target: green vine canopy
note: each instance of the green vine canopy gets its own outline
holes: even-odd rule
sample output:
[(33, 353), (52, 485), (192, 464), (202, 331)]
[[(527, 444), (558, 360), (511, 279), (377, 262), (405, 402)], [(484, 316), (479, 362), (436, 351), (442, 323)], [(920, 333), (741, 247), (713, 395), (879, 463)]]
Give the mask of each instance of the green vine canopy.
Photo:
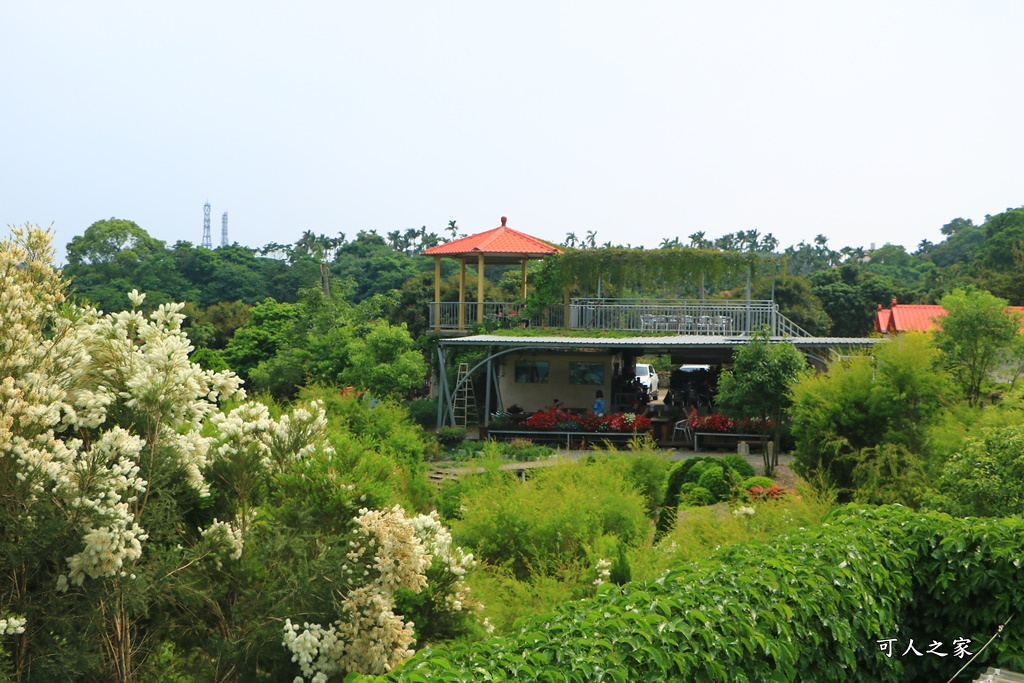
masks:
[(773, 272), (783, 265), (784, 256), (752, 252), (733, 252), (685, 247), (654, 249), (612, 247), (597, 249), (567, 249), (564, 254), (545, 258), (542, 270), (534, 280), (535, 296), (547, 305), (561, 301), (565, 287), (578, 296), (596, 296), (599, 289), (604, 297), (628, 298), (639, 297), (684, 298), (697, 295), (703, 281), (706, 291), (713, 292), (735, 287), (744, 283), (749, 269), (751, 276)]

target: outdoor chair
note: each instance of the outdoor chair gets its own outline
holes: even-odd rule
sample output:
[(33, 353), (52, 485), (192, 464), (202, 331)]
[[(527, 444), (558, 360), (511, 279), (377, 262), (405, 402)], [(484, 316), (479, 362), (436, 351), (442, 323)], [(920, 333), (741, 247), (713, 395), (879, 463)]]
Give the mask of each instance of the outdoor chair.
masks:
[(653, 330), (656, 329), (656, 316), (647, 314), (643, 314), (640, 316), (641, 320), (641, 331), (649, 329)]
[(684, 420), (677, 421), (673, 430), (672, 438), (673, 442), (683, 441), (688, 443), (693, 444), (694, 440), (694, 431), (693, 427), (689, 425), (689, 419), (682, 419)]
[(693, 329), (695, 322), (694, 317), (689, 315), (684, 315), (679, 317), (677, 331), (681, 332), (685, 331), (689, 331)]

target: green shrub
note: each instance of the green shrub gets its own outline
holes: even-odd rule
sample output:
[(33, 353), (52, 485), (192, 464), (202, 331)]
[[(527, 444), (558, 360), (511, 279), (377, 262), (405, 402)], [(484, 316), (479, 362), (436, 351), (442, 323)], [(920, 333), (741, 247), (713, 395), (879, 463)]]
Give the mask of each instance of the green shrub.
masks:
[(550, 573), (557, 568), (575, 563), (592, 564), (591, 551), (603, 536), (610, 534), (628, 545), (635, 545), (646, 538), (649, 527), (645, 500), (623, 476), (617, 463), (602, 459), (591, 464), (568, 462), (535, 470), (525, 483), (508, 476), (494, 477), (485, 482), (468, 484), (473, 488), (463, 493), (461, 505), (465, 507), (460, 519), (452, 523), (452, 531), (457, 543), (474, 552), (477, 557), (490, 564), (507, 567), (518, 580), (539, 573)]
[(715, 502), (715, 498), (711, 491), (704, 487), (694, 484), (685, 494), (680, 496), (680, 502), (696, 506), (704, 506), (709, 505)]
[(664, 497), (669, 467), (673, 464), (663, 456), (641, 452), (626, 457), (625, 461), (629, 463), (625, 473), (627, 479), (645, 499), (649, 516), (655, 514)]
[(959, 516), (1002, 516), (1024, 513), (1024, 426), (985, 429), (981, 435), (966, 442), (960, 452), (953, 454), (943, 468), (939, 482), (940, 497), (934, 502), (937, 506)]
[(609, 581), (614, 584), (621, 586), (630, 582), (632, 576), (629, 561), (627, 555), (627, 547), (621, 541), (617, 543), (616, 552), (616, 556), (612, 563), (609, 575)]
[(771, 478), (762, 476), (751, 476), (743, 481), (741, 488), (745, 491), (749, 491), (752, 487), (757, 486), (766, 489), (770, 487), (775, 483)]
[(430, 431), (436, 429), (437, 422), (438, 400), (435, 398), (421, 398), (407, 401), (403, 404), (408, 412), (410, 419), (425, 430)]
[(728, 454), (719, 458), (719, 461), (723, 463), (737, 474), (739, 478), (743, 479), (755, 476), (756, 472), (754, 468), (743, 456), (736, 454)]
[(513, 439), (512, 441), (506, 442), (501, 442), (502, 452), (510, 459), (519, 462), (524, 462), (538, 460), (546, 458), (554, 454), (556, 450), (547, 445), (537, 444), (525, 439)]
[(706, 471), (712, 467), (716, 467), (717, 469), (721, 469), (721, 465), (715, 465), (710, 457), (706, 458), (701, 458), (696, 461), (687, 473), (685, 481), (697, 483)]
[(709, 467), (702, 473), (698, 482), (698, 487), (703, 488), (710, 492), (713, 502), (717, 502), (730, 499), (731, 497), (731, 488), (725, 477), (725, 472), (723, 468), (717, 467)]
[(195, 350), (190, 357), (191, 361), (198, 364), (204, 369), (218, 372), (222, 372), (230, 369), (227, 363), (218, 351), (204, 347)]
[(670, 471), (667, 483), (663, 506), (668, 507), (674, 507), (678, 504), (680, 487), (686, 482), (690, 481), (688, 477), (691, 469), (700, 462), (703, 458), (693, 458), (679, 461)]
[(449, 451), (454, 449), (465, 440), (466, 434), (465, 428), (459, 427), (440, 427), (435, 432), (435, 438), (438, 444)]
[[(951, 653), (953, 638), (969, 638), (969, 650), (976, 653), (1024, 601), (1024, 589), (1017, 566), (1024, 551), (1024, 519), (958, 519), (936, 513), (921, 514), (897, 506), (867, 510), (847, 507), (836, 512), (825, 527), (799, 530), (772, 544), (749, 542), (723, 548), (708, 560), (690, 563), (655, 580), (602, 591), (596, 597), (562, 604), (551, 614), (522, 623), (513, 635), (423, 651), (382, 679), (390, 681), (545, 680), (600, 681), (678, 680), (683, 681), (744, 680), (754, 683), (773, 681), (841, 681), (883, 683), (910, 680), (945, 680), (967, 660), (932, 656), (899, 656), (913, 638), (922, 652), (932, 640), (944, 642), (941, 649)], [(973, 662), (978, 671), (989, 665), (1019, 670), (1024, 666), (1024, 630), (1010, 627)], [(895, 639), (891, 658), (878, 645), (883, 639)]]

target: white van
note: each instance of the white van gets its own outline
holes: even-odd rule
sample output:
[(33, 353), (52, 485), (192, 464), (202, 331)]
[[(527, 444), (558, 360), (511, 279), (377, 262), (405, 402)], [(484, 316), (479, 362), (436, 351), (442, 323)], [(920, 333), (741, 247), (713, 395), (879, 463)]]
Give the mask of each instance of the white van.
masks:
[(645, 387), (651, 400), (656, 400), (659, 395), (659, 379), (657, 374), (652, 365), (639, 363), (636, 366), (636, 377), (640, 384)]

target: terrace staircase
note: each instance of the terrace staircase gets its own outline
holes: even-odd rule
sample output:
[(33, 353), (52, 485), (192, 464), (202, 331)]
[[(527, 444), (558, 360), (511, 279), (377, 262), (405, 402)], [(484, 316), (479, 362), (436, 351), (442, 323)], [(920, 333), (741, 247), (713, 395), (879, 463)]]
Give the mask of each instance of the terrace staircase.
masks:
[(456, 384), (459, 388), (454, 399), (454, 426), (467, 428), (469, 424), (478, 424), (477, 408), (472, 380), (469, 376), (469, 363), (459, 363)]

